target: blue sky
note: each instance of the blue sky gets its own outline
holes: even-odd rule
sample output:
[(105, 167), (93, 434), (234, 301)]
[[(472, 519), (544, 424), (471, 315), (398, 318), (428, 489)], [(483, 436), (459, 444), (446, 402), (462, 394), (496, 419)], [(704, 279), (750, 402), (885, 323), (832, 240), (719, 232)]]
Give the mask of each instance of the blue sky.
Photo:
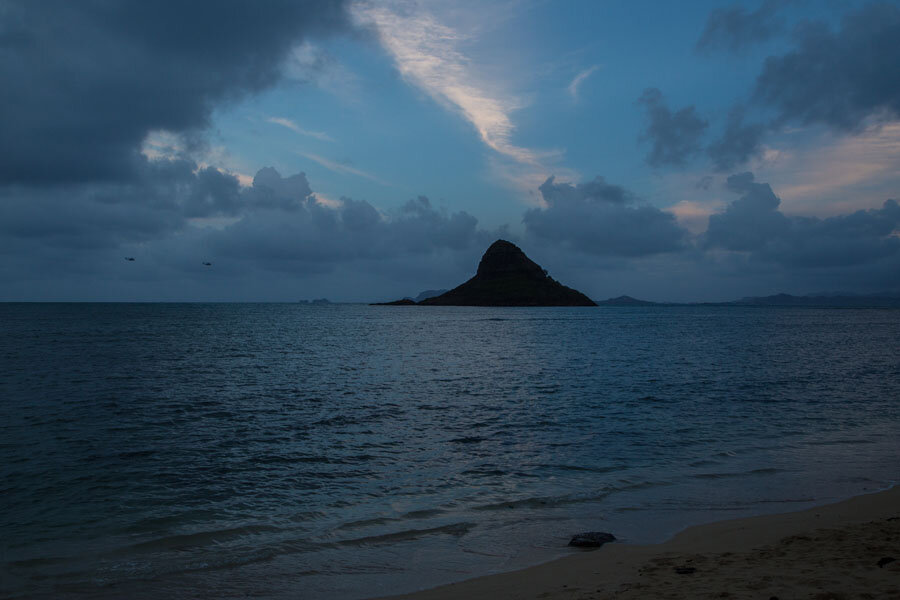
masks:
[[(124, 3), (115, 11), (92, 5), (7, 3), (1, 14), (0, 66), (9, 80), (49, 82), (16, 91), (3, 114), (13, 132), (3, 140), (9, 151), (26, 139), (52, 141), (17, 152), (0, 180), (0, 203), (8, 225), (0, 228), (0, 272), (7, 300), (283, 300), (319, 296), (356, 302), (412, 294), (430, 287), (452, 287), (472, 273), (482, 250), (497, 236), (509, 237), (564, 282), (599, 298), (627, 293), (656, 300), (723, 300), (750, 294), (899, 291), (900, 241), (895, 206), (884, 202), (900, 196), (900, 91), (895, 68), (900, 54), (900, 6), (896, 3), (767, 0), (750, 2), (522, 2), (381, 1), (273, 3), (259, 16), (249, 3), (184, 11), (172, 2), (152, 10)], [(75, 34), (83, 27), (83, 60), (52, 33), (58, 18)], [(278, 174), (265, 189), (257, 173), (271, 166)], [(196, 269), (200, 258), (214, 262), (215, 273)], [(124, 168), (112, 160), (132, 153), (138, 158)], [(55, 268), (64, 254), (75, 269)], [(742, 228), (762, 233), (749, 243)], [(133, 264), (119, 264), (123, 256), (139, 255)]]

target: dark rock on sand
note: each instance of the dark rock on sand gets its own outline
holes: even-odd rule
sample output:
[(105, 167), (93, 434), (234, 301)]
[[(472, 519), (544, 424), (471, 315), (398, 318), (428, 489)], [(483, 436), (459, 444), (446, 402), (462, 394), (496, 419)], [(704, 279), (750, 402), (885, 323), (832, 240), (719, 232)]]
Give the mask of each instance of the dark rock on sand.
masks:
[(570, 546), (583, 547), (599, 547), (606, 543), (612, 542), (616, 540), (615, 536), (609, 533), (603, 532), (585, 532), (573, 536), (568, 545)]
[(595, 306), (594, 302), (582, 293), (561, 284), (550, 277), (544, 269), (527, 257), (519, 247), (505, 240), (497, 240), (487, 249), (480, 262), (476, 275), (465, 283), (443, 294), (423, 300), (421, 305), (465, 306)]

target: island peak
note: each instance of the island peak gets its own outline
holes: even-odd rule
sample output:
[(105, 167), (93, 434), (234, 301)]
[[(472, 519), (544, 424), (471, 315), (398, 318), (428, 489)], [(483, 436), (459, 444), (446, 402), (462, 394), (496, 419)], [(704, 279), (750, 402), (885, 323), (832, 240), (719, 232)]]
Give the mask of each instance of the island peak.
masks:
[(420, 301), (420, 305), (471, 306), (595, 306), (594, 302), (582, 293), (563, 285), (551, 278), (543, 268), (526, 256), (520, 248), (511, 242), (500, 239), (491, 244), (482, 257), (475, 276), (459, 286), (443, 294)]

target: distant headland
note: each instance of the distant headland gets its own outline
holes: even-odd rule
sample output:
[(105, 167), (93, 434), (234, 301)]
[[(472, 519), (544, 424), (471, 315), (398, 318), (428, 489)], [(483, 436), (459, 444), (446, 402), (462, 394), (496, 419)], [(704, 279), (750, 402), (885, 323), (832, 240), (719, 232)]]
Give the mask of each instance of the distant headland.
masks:
[(482, 257), (475, 276), (457, 287), (441, 294), (425, 298), (418, 302), (409, 298), (385, 303), (375, 303), (381, 305), (464, 306), (521, 306), (525, 307), (554, 306), (597, 306), (594, 302), (581, 292), (565, 286), (550, 277), (544, 269), (527, 257), (521, 249), (509, 241), (497, 239), (487, 250)]
[(807, 307), (830, 308), (900, 308), (900, 296), (888, 294), (858, 295), (838, 294), (797, 296), (783, 293), (760, 297), (746, 297), (738, 300), (722, 302), (696, 302), (692, 303), (656, 302), (640, 300), (627, 296), (622, 296), (596, 302), (600, 306), (617, 306), (622, 307), (653, 306), (661, 307), (672, 306), (725, 306), (748, 307)]

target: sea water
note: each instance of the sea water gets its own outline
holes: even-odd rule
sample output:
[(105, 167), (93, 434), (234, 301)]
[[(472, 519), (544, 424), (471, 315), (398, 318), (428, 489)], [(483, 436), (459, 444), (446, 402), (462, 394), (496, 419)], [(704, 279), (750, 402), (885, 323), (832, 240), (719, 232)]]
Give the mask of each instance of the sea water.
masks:
[(149, 597), (368, 598), (523, 567), (566, 555), (569, 536), (585, 530), (605, 530), (630, 543), (658, 542), (688, 525), (731, 517), (796, 510), (889, 486), (900, 478), (900, 310), (707, 307), (491, 308), (273, 304), (5, 304), (0, 313), (0, 597)]

